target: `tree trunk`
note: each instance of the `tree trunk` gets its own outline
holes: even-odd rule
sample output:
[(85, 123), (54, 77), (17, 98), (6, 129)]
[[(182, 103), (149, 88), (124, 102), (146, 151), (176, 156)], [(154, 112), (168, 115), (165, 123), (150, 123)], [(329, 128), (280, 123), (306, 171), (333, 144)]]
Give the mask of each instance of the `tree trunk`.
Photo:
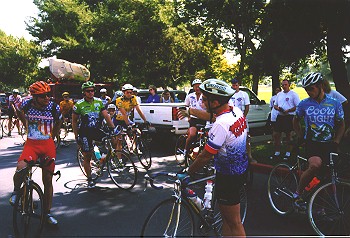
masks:
[[(348, 103), (350, 98), (350, 87), (349, 82), (347, 78), (347, 71), (343, 60), (342, 43), (342, 38), (337, 29), (334, 25), (329, 28), (327, 36), (327, 54), (331, 70), (333, 75), (333, 79), (337, 90), (348, 99)], [(344, 106), (345, 117), (348, 124), (349, 122), (350, 118), (350, 105), (349, 103)]]
[(275, 65), (271, 73), (272, 79), (272, 97), (275, 93), (275, 90), (274, 89), (278, 87), (280, 87), (279, 73), (279, 69), (278, 65)]

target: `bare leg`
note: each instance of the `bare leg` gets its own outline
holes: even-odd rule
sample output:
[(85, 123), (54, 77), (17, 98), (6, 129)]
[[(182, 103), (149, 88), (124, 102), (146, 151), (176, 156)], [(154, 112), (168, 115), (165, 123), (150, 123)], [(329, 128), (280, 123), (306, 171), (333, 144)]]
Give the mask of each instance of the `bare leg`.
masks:
[(300, 178), (300, 180), (299, 185), (297, 189), (297, 193), (300, 194), (302, 193), (304, 189), (317, 174), (321, 168), (322, 162), (321, 158), (316, 156), (312, 156), (314, 157), (310, 157), (308, 161), (309, 161), (309, 166), (307, 170), (303, 172)]
[(219, 208), (222, 216), (223, 221), (222, 234), (223, 237), (234, 237), (238, 236), (240, 237), (244, 237), (246, 236), (245, 232), (240, 216), (240, 204), (234, 205), (225, 205), (219, 204)]
[(91, 176), (91, 166), (90, 162), (91, 160), (92, 152), (83, 152), (84, 159), (84, 163), (83, 166), (86, 174), (89, 179)]
[(192, 142), (194, 142), (197, 136), (197, 128), (195, 127), (190, 127), (188, 130), (188, 137), (186, 141), (185, 148), (187, 152), (189, 151), (191, 146)]
[(50, 212), (52, 206), (53, 190), (52, 179), (53, 175), (48, 171), (45, 169), (43, 169), (42, 172), (42, 179), (44, 186), (44, 208), (45, 214), (51, 213)]

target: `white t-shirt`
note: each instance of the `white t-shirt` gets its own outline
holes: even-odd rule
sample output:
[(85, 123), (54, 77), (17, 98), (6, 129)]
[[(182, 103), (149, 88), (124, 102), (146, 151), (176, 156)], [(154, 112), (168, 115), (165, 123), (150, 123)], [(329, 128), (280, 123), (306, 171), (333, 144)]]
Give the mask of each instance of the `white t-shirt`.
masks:
[(275, 122), (277, 118), (278, 112), (275, 108), (274, 110), (274, 103), (276, 99), (277, 95), (275, 95), (271, 97), (270, 102), (270, 108), (272, 108), (271, 113), (271, 121), (274, 122)]
[(250, 105), (250, 102), (249, 95), (245, 92), (241, 90), (240, 90), (234, 94), (229, 101), (229, 105), (232, 106), (238, 107), (244, 113), (246, 104), (247, 105)]
[(342, 94), (335, 90), (331, 90), (329, 94), (328, 95), (337, 100), (342, 104), (343, 103), (348, 100), (346, 98), (346, 96), (345, 98)]
[[(290, 109), (297, 106), (299, 104), (300, 100), (298, 94), (291, 90), (287, 93), (283, 91), (278, 93), (275, 100), (274, 105), (275, 105), (286, 110)], [(288, 115), (295, 115), (295, 111), (291, 112), (288, 112)], [(277, 115), (286, 115), (286, 114), (279, 111), (278, 112), (279, 114)]]
[[(205, 108), (202, 99), (202, 93), (200, 96), (197, 101), (197, 97), (195, 92), (191, 92), (193, 93), (188, 94), (185, 99), (185, 103), (189, 108), (193, 108), (201, 110), (205, 110)], [(192, 115), (191, 116), (191, 117), (196, 118), (198, 118)]]

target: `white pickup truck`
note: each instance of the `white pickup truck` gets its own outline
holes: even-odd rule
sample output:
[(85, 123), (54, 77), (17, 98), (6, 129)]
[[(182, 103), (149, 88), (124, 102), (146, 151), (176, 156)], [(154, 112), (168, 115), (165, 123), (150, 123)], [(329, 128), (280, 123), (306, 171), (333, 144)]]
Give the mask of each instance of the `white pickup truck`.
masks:
[[(141, 103), (140, 106), (148, 121), (155, 127), (157, 131), (165, 131), (177, 134), (185, 134), (189, 126), (187, 119), (180, 120), (177, 116), (178, 109), (185, 106), (184, 97), (187, 94), (183, 91), (173, 90), (170, 92), (174, 93), (179, 102), (173, 103)], [(240, 87), (240, 90), (247, 92), (250, 98), (250, 107), (249, 112), (247, 117), (250, 128), (264, 127), (268, 118), (270, 111), (269, 105), (263, 100), (260, 100), (256, 95), (256, 94), (249, 89), (245, 87)], [(142, 100), (142, 102), (146, 100), (148, 95), (148, 90), (142, 90), (138, 93)], [(134, 122), (139, 123), (143, 122), (136, 110), (135, 111), (134, 118)], [(161, 95), (162, 90), (157, 93)]]

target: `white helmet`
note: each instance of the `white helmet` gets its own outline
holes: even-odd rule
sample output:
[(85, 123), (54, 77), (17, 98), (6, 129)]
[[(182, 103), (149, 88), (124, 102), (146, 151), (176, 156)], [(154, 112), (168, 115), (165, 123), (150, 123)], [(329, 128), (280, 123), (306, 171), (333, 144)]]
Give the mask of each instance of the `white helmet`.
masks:
[(128, 90), (132, 90), (135, 88), (130, 84), (126, 84), (122, 87), (122, 91)]
[(101, 90), (100, 88), (100, 93), (106, 93), (108, 91), (104, 88), (102, 88)]
[(13, 89), (12, 93), (17, 93), (18, 95), (19, 91), (18, 89), (17, 89)]
[(134, 92), (138, 92), (138, 90), (135, 86), (133, 89)]
[(192, 86), (196, 84), (200, 84), (203, 82), (199, 79), (194, 79), (192, 83)]
[(207, 96), (212, 95), (212, 96), (231, 97), (235, 92), (235, 90), (230, 87), (227, 83), (221, 80), (217, 79), (208, 79), (204, 81), (199, 87), (202, 93)]
[(317, 83), (322, 81), (323, 79), (322, 75), (320, 74), (322, 73), (310, 73), (301, 80), (302, 87), (305, 88), (311, 85), (313, 85)]
[(107, 109), (115, 109), (116, 111), (116, 105), (114, 104), (109, 104), (107, 107)]

